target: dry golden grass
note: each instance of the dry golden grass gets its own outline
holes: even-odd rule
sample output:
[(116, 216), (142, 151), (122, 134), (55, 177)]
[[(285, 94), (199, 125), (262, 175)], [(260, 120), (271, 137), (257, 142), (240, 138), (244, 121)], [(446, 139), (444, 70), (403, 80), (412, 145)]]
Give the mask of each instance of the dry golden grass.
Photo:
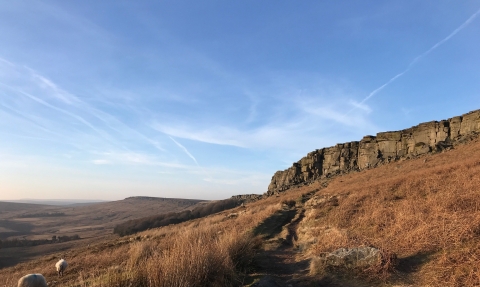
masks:
[[(388, 264), (361, 271), (376, 278), (385, 279), (386, 285), (399, 284), (418, 286), (480, 286), (480, 140), (451, 151), (411, 160), (399, 161), (377, 168), (338, 177), (330, 181), (328, 187), (322, 189), (322, 181), (310, 185), (293, 188), (283, 194), (248, 204), (245, 208), (241, 207), (204, 218), (142, 232), (130, 237), (110, 239), (87, 247), (76, 248), (8, 268), (0, 269), (1, 286), (15, 286), (17, 279), (26, 274), (36, 272), (44, 274), (52, 286), (73, 286), (78, 287), (97, 286), (241, 286), (260, 241), (251, 231), (269, 219), (275, 218), (274, 214), (282, 209), (282, 202), (298, 209), (298, 239), (295, 243), (303, 259), (312, 257), (313, 274), (323, 273), (322, 268), (315, 256), (340, 248), (366, 245), (380, 248), (388, 260), (391, 254), (398, 255), (398, 264), (393, 271)], [(58, 279), (55, 273), (54, 265), (60, 255), (65, 253), (69, 266), (65, 277)], [(313, 206), (306, 203), (304, 195), (313, 192), (326, 199)], [(373, 286), (359, 278), (355, 286)], [(299, 216), (303, 209), (306, 213), (302, 220)], [(233, 213), (237, 215), (233, 217), (226, 216)]]
[(414, 275), (416, 283), (422, 286), (480, 286), (480, 211), (480, 142), (475, 142), (453, 151), (418, 159), (393, 163), (379, 168), (337, 178), (318, 194), (336, 195), (337, 200), (336, 205), (321, 204), (308, 212), (302, 224), (303, 238), (305, 242), (315, 239), (309, 250), (314, 255), (332, 251), (338, 248), (365, 245), (377, 247), (388, 253), (394, 252), (400, 259), (400, 269), (405, 268)]
[(81, 281), (86, 282), (83, 286), (186, 286), (239, 286), (242, 280), (241, 274), (249, 264), (258, 246), (258, 242), (246, 234), (231, 232), (225, 234), (216, 228), (200, 229), (182, 230), (182, 236), (169, 239), (169, 243), (154, 241), (138, 242), (131, 245), (128, 251), (128, 259), (125, 264), (119, 268), (110, 269), (102, 273), (93, 272), (83, 275)]

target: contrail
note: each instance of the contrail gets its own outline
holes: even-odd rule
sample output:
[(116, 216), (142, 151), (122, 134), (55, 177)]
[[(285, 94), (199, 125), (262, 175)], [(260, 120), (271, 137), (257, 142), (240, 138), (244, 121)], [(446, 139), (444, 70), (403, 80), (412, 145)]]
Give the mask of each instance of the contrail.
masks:
[(63, 137), (63, 136), (57, 133), (52, 131), (41, 125), (36, 121), (35, 121), (27, 114), (4, 103), (0, 101), (0, 105), (14, 114), (18, 115), (23, 119), (34, 125), (38, 128), (48, 133), (52, 134), (56, 136)]
[[(429, 49), (415, 58), (412, 62), (410, 62), (406, 69), (402, 72), (393, 77), (384, 84), (371, 92), (371, 93), (360, 102), (360, 104), (364, 103), (380, 91), (406, 73), (421, 59), (443, 44), (459, 32), (466, 27), (476, 18), (479, 13), (480, 15), (480, 9), (471, 16), (461, 25), (445, 38), (434, 45)], [(353, 108), (350, 112), (357, 108)]]
[(4, 86), (23, 95), (40, 104), (47, 107), (52, 109), (69, 116), (73, 118), (82, 123), (90, 128), (111, 144), (116, 145), (116, 143), (114, 142), (108, 137), (100, 130), (98, 129), (89, 122), (82, 117), (63, 109), (50, 104), (37, 97), (25, 92), (21, 90), (17, 90), (12, 87), (1, 82), (0, 81), (0, 85)]
[(114, 116), (109, 113), (97, 109), (84, 102), (80, 101), (83, 105), (82, 109), (83, 109), (94, 116), (102, 121), (106, 125), (111, 129), (115, 131), (120, 134), (124, 132), (115, 127), (111, 124), (108, 118), (112, 119), (119, 124), (123, 126), (123, 128), (137, 135), (153, 146), (160, 151), (165, 152), (166, 150), (159, 144), (142, 133), (136, 130), (131, 128), (122, 121), (118, 119)]
[(34, 101), (62, 113), (74, 118), (77, 120), (90, 128), (106, 139), (108, 140), (100, 130), (95, 127), (90, 123), (82, 117), (63, 109), (57, 107), (46, 102), (41, 99), (34, 96), (28, 93), (21, 91), (17, 91), (20, 93)]
[(34, 70), (28, 67), (24, 67), (34, 76), (32, 77), (39, 79), (42, 83), (50, 88), (55, 92), (54, 96), (59, 99), (68, 104), (72, 105), (85, 111), (93, 115), (102, 121), (111, 129), (122, 135), (122, 132), (111, 125), (109, 121), (99, 114), (101, 113), (115, 119), (119, 123), (125, 128), (130, 131), (135, 133), (159, 150), (164, 152), (165, 150), (160, 145), (149, 138), (143, 134), (129, 127), (121, 121), (116, 118), (110, 114), (96, 109), (92, 107), (87, 103), (81, 100), (76, 96), (71, 94), (68, 92), (63, 90), (50, 80), (41, 75)]
[[(54, 93), (49, 93), (49, 94), (62, 102), (79, 109), (84, 112), (90, 114), (99, 119), (109, 128), (122, 135), (125, 131), (114, 127), (109, 119), (114, 119), (116, 124), (117, 123), (130, 132), (134, 133), (146, 141), (160, 151), (165, 152), (165, 149), (159, 144), (145, 135), (129, 127), (125, 123), (108, 113), (97, 109), (88, 103), (58, 86), (57, 84), (40, 74), (35, 70), (27, 66), (20, 66), (12, 63), (0, 57), (0, 64), (5, 63), (9, 65), (14, 69), (22, 73), (26, 70), (34, 81), (35, 84), (43, 88), (47, 88)], [(107, 138), (108, 132), (103, 133), (84, 118), (83, 118), (78, 115), (59, 108), (49, 104), (42, 100), (29, 94), (28, 95), (20, 91), (22, 93), (26, 96), (39, 103), (73, 117), (89, 127), (99, 134), (105, 139), (111, 143), (113, 143), (113, 141)], [(0, 82), (0, 85), (3, 85), (12, 90), (18, 92), (16, 88), (8, 86), (9, 85)], [(126, 147), (119, 144), (124, 150), (130, 150)]]
[(170, 139), (179, 147), (195, 162), (198, 167), (199, 165), (196, 159), (186, 148), (171, 137), (169, 136)]
[(199, 165), (196, 159), (184, 146), (179, 143), (174, 139), (170, 136), (168, 136), (171, 140), (187, 154), (195, 163), (205, 175), (207, 177), (203, 180), (206, 181), (211, 181), (212, 177), (204, 168)]

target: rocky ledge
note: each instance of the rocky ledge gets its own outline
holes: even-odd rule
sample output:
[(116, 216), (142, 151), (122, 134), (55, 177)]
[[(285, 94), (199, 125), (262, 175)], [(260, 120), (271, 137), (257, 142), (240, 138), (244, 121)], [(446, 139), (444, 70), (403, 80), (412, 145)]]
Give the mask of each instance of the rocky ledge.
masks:
[(362, 140), (346, 143), (338, 144), (332, 147), (322, 148), (309, 153), (299, 161), (295, 163), (289, 168), (283, 171), (277, 171), (273, 176), (266, 195), (270, 196), (287, 189), (295, 185), (304, 184), (323, 178), (330, 177), (334, 175), (371, 168), (389, 162), (444, 150), (475, 136), (480, 132), (480, 110), (475, 110), (461, 116), (454, 117), (446, 120), (426, 122), (404, 130), (379, 133), (375, 136), (367, 135)]

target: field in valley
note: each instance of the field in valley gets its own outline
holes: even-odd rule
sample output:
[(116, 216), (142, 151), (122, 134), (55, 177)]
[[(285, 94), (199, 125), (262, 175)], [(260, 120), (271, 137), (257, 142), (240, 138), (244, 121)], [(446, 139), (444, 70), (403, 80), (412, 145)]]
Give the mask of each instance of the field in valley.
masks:
[[(85, 205), (59, 206), (5, 202), (0, 202), (0, 240), (17, 240), (21, 242), (47, 240), (52, 241), (52, 237), (56, 238), (55, 244), (41, 244), (34, 246), (7, 248), (0, 248), (0, 267), (10, 266), (21, 261), (56, 252), (60, 250), (67, 250), (75, 246), (89, 244), (96, 241), (100, 238), (112, 236), (113, 228), (118, 224), (133, 219), (164, 213), (181, 211), (206, 202), (202, 200), (178, 199), (143, 197), (132, 197), (123, 200), (101, 203), (96, 203)], [(76, 236), (80, 237), (80, 240), (71, 240)]]

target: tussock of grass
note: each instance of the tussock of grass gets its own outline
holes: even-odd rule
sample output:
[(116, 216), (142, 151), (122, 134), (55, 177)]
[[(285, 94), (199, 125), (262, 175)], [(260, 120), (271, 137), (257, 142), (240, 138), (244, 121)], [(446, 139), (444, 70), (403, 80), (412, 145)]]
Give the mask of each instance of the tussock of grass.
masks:
[[(247, 234), (228, 233), (227, 235), (218, 234), (218, 230), (213, 228), (205, 230), (186, 230), (183, 236), (173, 239), (170, 245), (165, 249), (154, 246), (148, 243), (139, 243), (131, 248), (131, 263), (119, 278), (122, 282), (139, 286), (237, 286), (241, 279), (241, 274), (255, 253), (257, 241)], [(124, 274), (133, 274), (130, 278)]]

